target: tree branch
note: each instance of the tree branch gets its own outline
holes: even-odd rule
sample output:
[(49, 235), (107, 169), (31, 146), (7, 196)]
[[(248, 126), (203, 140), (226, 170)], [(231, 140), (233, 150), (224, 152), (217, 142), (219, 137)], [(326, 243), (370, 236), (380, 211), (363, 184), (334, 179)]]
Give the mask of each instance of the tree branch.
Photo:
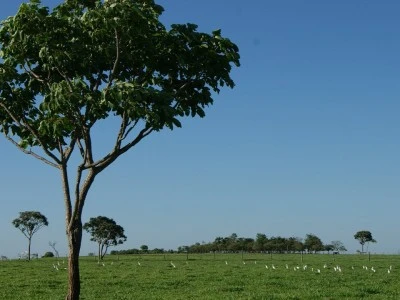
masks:
[(13, 144), (20, 150), (24, 153), (30, 155), (31, 155), (36, 158), (53, 167), (60, 169), (60, 167), (59, 165), (52, 162), (34, 152), (30, 150), (27, 150), (19, 145), (17, 142), (3, 132), (3, 134), (7, 140), (8, 140)]
[(117, 68), (119, 60), (120, 54), (119, 43), (120, 45), (120, 40), (117, 29), (115, 29), (116, 50), (116, 57), (113, 65), (113, 69), (110, 71), (109, 80), (108, 84), (107, 85), (106, 90), (108, 90), (111, 85), (115, 75)]

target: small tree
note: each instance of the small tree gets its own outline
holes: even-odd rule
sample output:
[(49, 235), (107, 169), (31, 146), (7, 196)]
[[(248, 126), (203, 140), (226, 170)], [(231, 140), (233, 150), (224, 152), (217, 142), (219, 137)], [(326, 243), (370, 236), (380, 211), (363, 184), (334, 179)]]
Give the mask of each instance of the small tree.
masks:
[(365, 243), (367, 243), (371, 242), (376, 243), (377, 241), (372, 237), (372, 233), (369, 231), (364, 230), (362, 231), (358, 231), (354, 236), (355, 239), (358, 240), (361, 245), (362, 249), (361, 248), (361, 253), (364, 253), (364, 247)]
[(124, 242), (127, 238), (124, 234), (124, 229), (113, 220), (103, 216), (99, 216), (95, 218), (90, 218), (89, 222), (85, 223), (83, 227), (87, 232), (91, 234), (91, 241), (98, 242), (98, 261), (102, 260), (107, 252), (109, 246), (115, 246)]
[(45, 253), (42, 257), (43, 258), (47, 258), (54, 257), (54, 256), (53, 252), (49, 251)]
[(343, 252), (347, 251), (346, 247), (344, 245), (341, 241), (332, 241), (331, 244), (333, 248), (332, 250), (338, 252)]
[(27, 211), (19, 213), (19, 217), (13, 220), (12, 224), (22, 232), (28, 240), (28, 252), (27, 257), (29, 261), (31, 257), (30, 250), (31, 252), (31, 244), (32, 236), (39, 230), (44, 226), (48, 226), (48, 222), (46, 217), (39, 212), (35, 211)]
[(140, 248), (143, 253), (147, 253), (149, 248), (148, 247), (147, 245), (141, 245)]
[(329, 255), (330, 251), (333, 251), (334, 250), (334, 246), (331, 244), (326, 244), (328, 245), (324, 245), (324, 251), (327, 251)]
[(59, 258), (59, 253), (55, 247), (55, 246), (57, 242), (53, 241), (52, 243), (50, 240), (49, 245), (53, 250), (55, 254), (56, 257)]

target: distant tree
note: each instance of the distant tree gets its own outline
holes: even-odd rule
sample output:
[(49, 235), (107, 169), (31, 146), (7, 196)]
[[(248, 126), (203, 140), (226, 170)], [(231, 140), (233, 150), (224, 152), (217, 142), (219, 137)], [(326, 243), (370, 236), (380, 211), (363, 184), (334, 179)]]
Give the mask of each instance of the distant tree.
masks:
[(43, 258), (47, 258), (54, 257), (54, 256), (53, 252), (49, 251), (45, 253), (42, 257)]
[(358, 240), (362, 247), (361, 252), (364, 253), (364, 247), (365, 243), (370, 243), (368, 242), (376, 243), (377, 241), (372, 237), (372, 233), (369, 231), (364, 230), (362, 231), (358, 231), (354, 236), (355, 239)]
[(344, 245), (341, 241), (339, 241), (335, 240), (337, 241), (333, 241), (331, 242), (333, 249), (331, 250), (338, 252), (343, 252), (347, 251), (346, 247)]
[(149, 249), (147, 245), (141, 245), (140, 247), (141, 251), (145, 253), (149, 251), (147, 250)]
[(99, 216), (95, 218), (90, 218), (89, 222), (85, 223), (83, 229), (92, 235), (91, 240), (98, 243), (98, 260), (102, 260), (107, 252), (109, 246), (115, 246), (124, 242), (127, 238), (124, 234), (124, 229), (119, 225), (112, 219), (103, 216)]
[(49, 245), (53, 250), (55, 254), (56, 257), (59, 258), (59, 253), (56, 248), (55, 246), (57, 242), (53, 241), (52, 243), (50, 240)]
[(254, 242), (254, 250), (260, 252), (265, 251), (266, 241), (267, 243), (268, 239), (266, 235), (262, 233), (257, 233), (256, 238)]
[(39, 230), (44, 226), (48, 226), (48, 222), (46, 217), (39, 212), (35, 211), (25, 211), (19, 213), (19, 217), (13, 220), (12, 224), (21, 231), (28, 240), (28, 250), (27, 257), (29, 261), (31, 257), (30, 251), (31, 253), (31, 244), (32, 236)]
[(327, 251), (329, 255), (330, 251), (333, 251), (334, 250), (334, 246), (331, 244), (327, 244), (325, 245), (324, 246), (324, 251)]
[(287, 239), (288, 247), (288, 251), (290, 251), (299, 252), (304, 250), (304, 245), (301, 238), (297, 237), (291, 237)]
[(315, 253), (319, 251), (322, 251), (324, 248), (323, 244), (320, 238), (313, 234), (307, 234), (304, 242), (304, 246), (309, 252), (313, 251)]

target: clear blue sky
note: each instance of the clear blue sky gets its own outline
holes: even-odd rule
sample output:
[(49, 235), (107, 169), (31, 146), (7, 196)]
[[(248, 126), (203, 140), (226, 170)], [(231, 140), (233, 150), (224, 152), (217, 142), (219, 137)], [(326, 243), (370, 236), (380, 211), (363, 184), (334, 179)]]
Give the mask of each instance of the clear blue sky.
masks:
[[(209, 108), (205, 119), (184, 120), (182, 129), (154, 134), (98, 177), (88, 197), (84, 210), (84, 222), (94, 216), (103, 215), (113, 218), (125, 228), (128, 241), (117, 249), (136, 248), (143, 244), (153, 247), (172, 249), (200, 241), (212, 241), (217, 236), (227, 236), (234, 232), (239, 236), (253, 237), (260, 232), (268, 236), (303, 237), (308, 233), (316, 234), (326, 243), (340, 239), (352, 254), (359, 246), (352, 236), (358, 230), (370, 230), (378, 243), (369, 247), (372, 252), (396, 253), (400, 251), (399, 233), (400, 229), (400, 100), (400, 1), (311, 1), (240, 1), (236, 0), (172, 1), (158, 1), (166, 9), (162, 19), (166, 24), (191, 22), (199, 25), (199, 30), (209, 32), (218, 28), (240, 47), (242, 66), (232, 73), (237, 86), (234, 90), (223, 90), (215, 99), (215, 105)], [(0, 254), (13, 257), (26, 249), (27, 240), (10, 224), (20, 211), (39, 210), (49, 218), (50, 226), (38, 232), (33, 239), (32, 251), (41, 254), (49, 250), (48, 241), (56, 241), (61, 254), (66, 254), (63, 205), (59, 175), (56, 170), (17, 151), (4, 138), (0, 138), (1, 190), (0, 229)], [(0, 19), (14, 14), (22, 1), (2, 1)], [(96, 246), (85, 234), (81, 254), (96, 251)], [(48, 0), (43, 3), (53, 6), (60, 1)]]

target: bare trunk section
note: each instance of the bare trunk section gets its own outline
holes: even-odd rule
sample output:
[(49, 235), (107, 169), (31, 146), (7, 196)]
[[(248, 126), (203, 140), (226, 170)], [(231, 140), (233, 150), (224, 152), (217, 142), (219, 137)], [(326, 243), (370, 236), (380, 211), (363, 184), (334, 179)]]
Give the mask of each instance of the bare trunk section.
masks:
[(80, 290), (80, 283), (79, 260), (79, 255), (81, 246), (82, 234), (82, 224), (80, 220), (75, 220), (73, 226), (67, 226), (67, 234), (69, 251), (68, 264), (68, 293), (65, 299), (68, 300), (79, 300)]
[(30, 262), (31, 254), (31, 238), (28, 238), (28, 259)]

